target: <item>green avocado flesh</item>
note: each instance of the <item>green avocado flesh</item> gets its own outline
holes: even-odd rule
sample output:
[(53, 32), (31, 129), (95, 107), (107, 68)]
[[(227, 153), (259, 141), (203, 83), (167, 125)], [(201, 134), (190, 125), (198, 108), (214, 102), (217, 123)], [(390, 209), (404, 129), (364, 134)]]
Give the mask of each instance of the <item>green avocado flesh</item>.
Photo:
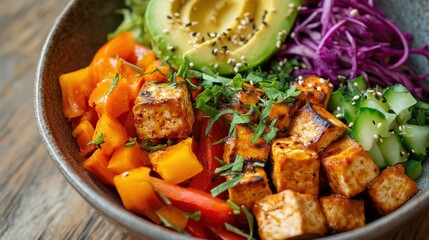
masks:
[(288, 34), (296, 19), (298, 8), (303, 0), (218, 0), (214, 1), (202, 0), (151, 0), (147, 7), (145, 17), (145, 24), (155, 49), (161, 57), (167, 57), (174, 68), (178, 68), (185, 62), (185, 58), (189, 59), (190, 66), (196, 69), (207, 68), (220, 74), (229, 74), (242, 71), (259, 65), (278, 49)]

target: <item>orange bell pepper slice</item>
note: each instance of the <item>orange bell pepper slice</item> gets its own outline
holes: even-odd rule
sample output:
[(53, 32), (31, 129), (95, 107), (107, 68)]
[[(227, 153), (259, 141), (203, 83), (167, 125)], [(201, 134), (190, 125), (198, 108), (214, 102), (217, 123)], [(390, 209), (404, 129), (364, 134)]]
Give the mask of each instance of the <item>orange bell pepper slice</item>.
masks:
[(188, 219), (183, 211), (175, 207), (170, 205), (165, 205), (167, 206), (164, 206), (155, 213), (157, 213), (163, 217), (171, 224), (180, 229), (184, 229), (188, 223)]
[(88, 67), (69, 73), (63, 74), (59, 77), (59, 81), (61, 89), (62, 97), (62, 103), (63, 113), (65, 117), (69, 119), (80, 116), (84, 114), (87, 106), (86, 100), (89, 96), (92, 89), (91, 84), (89, 80), (89, 69)]
[(156, 215), (156, 211), (162, 208), (163, 204), (154, 190), (152, 185), (150, 181), (150, 176), (149, 176), (151, 169), (146, 167), (139, 167), (141, 168), (136, 168), (122, 174), (114, 176), (114, 182), (121, 199), (126, 209), (142, 214), (146, 216), (156, 223), (161, 223), (160, 218)]
[(98, 121), (93, 136), (92, 141), (95, 145), (99, 145), (100, 149), (106, 154), (111, 155), (115, 149), (121, 146), (126, 142), (128, 138), (126, 130), (118, 120), (108, 114), (103, 114)]
[(176, 184), (180, 183), (186, 180), (191, 178), (201, 172), (203, 168), (192, 149), (192, 138), (188, 138), (182, 141), (175, 145), (167, 147), (165, 150), (160, 150), (149, 154), (149, 158), (152, 164), (153, 168), (166, 182)]
[(101, 151), (98, 148), (89, 158), (84, 161), (83, 166), (86, 170), (92, 174), (99, 180), (102, 182), (111, 186), (115, 186), (114, 181), (114, 175), (107, 167), (108, 162), (109, 160), (109, 156), (105, 154)]

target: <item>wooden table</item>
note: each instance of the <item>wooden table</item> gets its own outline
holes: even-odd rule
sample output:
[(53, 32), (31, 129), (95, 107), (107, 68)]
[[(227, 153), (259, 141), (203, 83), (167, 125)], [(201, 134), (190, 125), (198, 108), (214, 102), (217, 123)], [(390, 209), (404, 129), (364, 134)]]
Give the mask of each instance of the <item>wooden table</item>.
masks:
[[(34, 119), (33, 108), (33, 84), (38, 60), (42, 45), (56, 17), (66, 4), (68, 0), (1, 0), (0, 9), (0, 239), (130, 239), (126, 232), (111, 224), (86, 203), (65, 180), (49, 157), (39, 137)], [(397, 232), (385, 238), (398, 239), (429, 239), (429, 208), (413, 221), (406, 224)]]

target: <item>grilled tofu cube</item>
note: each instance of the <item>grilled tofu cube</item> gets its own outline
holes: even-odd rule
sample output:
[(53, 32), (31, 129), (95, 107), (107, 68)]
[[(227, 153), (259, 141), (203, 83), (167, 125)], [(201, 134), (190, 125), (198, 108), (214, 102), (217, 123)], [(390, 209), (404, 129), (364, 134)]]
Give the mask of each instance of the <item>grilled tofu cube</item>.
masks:
[(297, 238), (301, 239), (319, 237), (324, 235), (327, 231), (325, 218), (323, 214), (318, 200), (316, 196), (308, 194), (303, 194), (295, 192), (291, 190), (286, 190), (279, 193), (265, 197), (256, 203), (253, 212), (258, 224), (258, 232), (261, 239), (282, 239)]
[(392, 212), (401, 206), (405, 203), (418, 191), (416, 183), (405, 174), (404, 167), (400, 164), (385, 169), (381, 173), (370, 185), (368, 192), (371, 199), (377, 209), (380, 213), (384, 215), (388, 214)]
[(327, 107), (330, 97), (333, 91), (333, 85), (327, 80), (314, 75), (311, 75), (297, 81), (296, 88), (297, 91), (301, 91), (301, 94), (297, 98), (310, 103), (319, 105), (325, 108)]
[(300, 193), (304, 193), (316, 195), (319, 193), (319, 178), (320, 162), (317, 153), (314, 151), (309, 149), (302, 144), (290, 138), (282, 138), (274, 141), (271, 150), (271, 157), (273, 161), (273, 166), (272, 177), (274, 185), (278, 192), (288, 189), (293, 190)]
[(141, 88), (139, 95), (135, 101), (135, 105), (133, 109), (136, 130), (139, 138), (142, 139), (161, 139), (166, 138), (170, 139), (183, 138), (187, 138), (192, 131), (192, 128), (194, 120), (194, 114), (191, 99), (186, 85), (179, 83), (174, 86), (164, 83), (160, 84), (146, 83)]
[(322, 166), (325, 172), (332, 192), (348, 197), (354, 196), (364, 191), (369, 184), (379, 173), (379, 169), (364, 149), (355, 141), (347, 136), (331, 144), (325, 151), (320, 154)]
[(272, 107), (268, 117), (268, 121), (271, 122), (276, 119), (278, 120), (274, 126), (278, 129), (277, 136), (282, 137), (286, 136), (293, 116), (299, 108), (301, 108), (303, 104), (303, 102), (297, 99), (294, 99), (294, 100), (290, 102), (286, 102), (275, 104)]
[(347, 126), (324, 108), (317, 105), (307, 103), (297, 112), (292, 121), (289, 131), (289, 135), (301, 142), (309, 148), (319, 152), (328, 146), (332, 142), (336, 140), (346, 132)]
[[(272, 194), (264, 168), (256, 167), (251, 170), (246, 171), (243, 177), (240, 181), (238, 185), (228, 189), (229, 195), (230, 200), (239, 205), (245, 205), (249, 210), (253, 209), (255, 202), (267, 196)], [(228, 176), (226, 180), (231, 180)]]
[(257, 162), (267, 162), (270, 150), (270, 144), (260, 137), (252, 144), (251, 138), (252, 140), (254, 133), (250, 127), (243, 124), (240, 124), (235, 126), (236, 132), (236, 136), (230, 136), (227, 140), (225, 144), (224, 150), (224, 154), (223, 158), (226, 163), (230, 163), (234, 161), (237, 155), (237, 154), (243, 157), (246, 161)]
[(333, 232), (341, 232), (356, 229), (365, 225), (365, 219), (364, 200), (354, 200), (345, 198), (341, 196), (335, 195), (330, 195), (332, 196), (321, 197), (320, 202), (322, 209), (327, 221), (328, 229)]

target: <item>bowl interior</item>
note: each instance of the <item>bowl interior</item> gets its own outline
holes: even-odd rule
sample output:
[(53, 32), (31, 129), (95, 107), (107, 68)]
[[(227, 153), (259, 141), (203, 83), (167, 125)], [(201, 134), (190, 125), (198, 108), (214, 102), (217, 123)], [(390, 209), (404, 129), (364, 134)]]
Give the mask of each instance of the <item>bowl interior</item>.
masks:
[[(78, 148), (71, 134), (70, 123), (62, 116), (61, 96), (58, 78), (61, 74), (87, 66), (97, 50), (106, 40), (107, 33), (112, 32), (121, 21), (121, 15), (115, 14), (115, 10), (123, 7), (122, 1), (114, 0), (77, 0), (71, 2), (57, 20), (48, 38), (42, 51), (35, 87), (34, 96), (37, 125), (45, 145), (52, 159), (62, 173), (72, 185), (93, 207), (110, 220), (127, 229), (131, 233), (143, 238), (164, 239), (189, 239), (184, 236), (170, 231), (151, 223), (143, 218), (124, 209), (115, 190), (99, 182), (83, 169), (81, 159)], [(420, 210), (429, 204), (429, 164), (427, 160), (424, 165), (424, 175), (418, 182), (420, 190), (418, 195), (397, 211), (372, 223), (365, 227), (354, 231), (336, 235), (329, 237), (334, 239), (339, 238), (358, 239), (356, 238), (374, 239), (399, 226), (401, 222), (406, 221), (417, 214)], [(429, 13), (423, 9), (429, 9), (429, 3), (425, 1), (408, 1), (387, 0), (377, 2), (384, 9), (388, 9), (388, 15), (397, 20), (400, 26), (410, 32), (416, 33), (416, 39), (415, 43), (419, 46), (429, 42), (429, 31), (428, 27)], [(422, 59), (413, 59), (412, 63), (421, 73), (425, 69), (429, 72), (427, 63)]]

